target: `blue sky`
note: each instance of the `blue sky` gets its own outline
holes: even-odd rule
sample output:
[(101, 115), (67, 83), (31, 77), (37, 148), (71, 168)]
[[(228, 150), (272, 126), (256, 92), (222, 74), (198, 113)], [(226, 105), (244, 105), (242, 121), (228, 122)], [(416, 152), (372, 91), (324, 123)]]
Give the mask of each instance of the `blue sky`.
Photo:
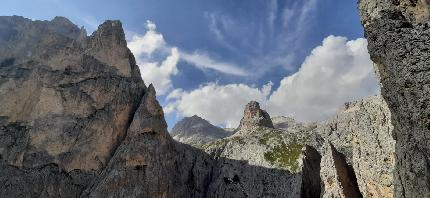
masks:
[[(34, 19), (49, 20), (56, 16), (65, 16), (79, 26), (85, 26), (89, 33), (95, 30), (100, 23), (107, 19), (118, 19), (122, 21), (129, 42), (135, 42), (135, 48), (139, 50), (139, 44), (154, 41), (143, 38), (159, 38), (160, 43), (150, 52), (144, 50), (134, 51), (140, 65), (146, 65), (147, 76), (154, 77), (154, 81), (165, 79), (163, 87), (155, 87), (159, 93), (158, 98), (166, 109), (166, 117), (170, 128), (181, 117), (197, 114), (218, 125), (232, 127), (237, 124), (245, 102), (251, 100), (258, 100), (271, 114), (292, 116), (304, 121), (324, 120), (335, 112), (335, 107), (349, 100), (357, 99), (377, 92), (377, 84), (370, 69), (371, 64), (364, 52), (362, 53), (357, 48), (365, 50), (366, 42), (360, 39), (364, 35), (359, 19), (356, 0), (266, 0), (233, 1), (229, 0), (185, 0), (179, 1), (169, 0), (129, 0), (119, 1), (97, 0), (2, 0), (0, 8), (0, 15), (19, 15)], [(328, 99), (315, 84), (308, 83), (320, 77), (322, 87), (327, 81), (326, 91), (334, 98)], [(333, 69), (337, 70), (326, 75), (319, 73)], [(332, 78), (349, 79), (331, 83)], [(320, 117), (311, 115), (316, 112), (322, 112)], [(160, 70), (164, 60), (166, 68)], [(295, 79), (290, 77), (297, 73)], [(281, 87), (282, 81), (286, 87)]]

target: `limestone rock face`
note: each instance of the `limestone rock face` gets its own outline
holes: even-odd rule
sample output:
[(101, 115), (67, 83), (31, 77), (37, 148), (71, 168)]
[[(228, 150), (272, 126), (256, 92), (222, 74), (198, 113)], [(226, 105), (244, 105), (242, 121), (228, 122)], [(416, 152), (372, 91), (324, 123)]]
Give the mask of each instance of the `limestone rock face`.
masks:
[(155, 98), (155, 91), (151, 85), (143, 98), (140, 106), (135, 115), (126, 137), (115, 153), (107, 167), (103, 172), (85, 192), (83, 196), (94, 197), (300, 197), (300, 183), (296, 183), (298, 175), (282, 170), (268, 169), (263, 167), (253, 166), (244, 161), (222, 158), (213, 158), (202, 151), (198, 149), (173, 141), (167, 132), (167, 126), (164, 119), (162, 110)]
[(85, 30), (77, 27), (65, 18), (58, 17), (51, 21), (35, 21), (15, 16), (13, 17), (0, 17), (0, 184), (0, 196), (9, 197), (300, 197), (301, 183), (297, 183), (299, 175), (286, 170), (273, 169), (252, 165), (245, 161), (210, 156), (201, 150), (174, 141), (168, 132), (162, 109), (156, 99), (156, 94), (153, 86), (146, 87), (141, 78), (133, 56), (127, 48), (120, 21), (106, 21), (91, 36), (87, 36)]
[[(54, 162), (67, 171), (78, 169), (87, 171), (98, 170), (106, 164), (114, 150), (125, 135), (130, 120), (146, 88), (135, 65), (133, 56), (126, 47), (124, 35), (119, 21), (108, 21), (99, 27), (93, 36), (84, 38), (90, 43), (95, 41), (112, 43), (110, 39), (99, 35), (105, 32), (111, 32), (111, 37), (115, 37), (120, 44), (114, 46), (125, 53), (118, 54), (117, 58), (126, 60), (127, 64), (122, 65), (103, 60), (96, 54), (105, 53), (108, 49), (95, 46), (89, 48), (78, 41), (81, 30), (64, 18), (58, 17), (51, 21), (33, 21), (20, 17), (0, 17), (0, 30), (1, 34), (0, 43), (0, 76), (0, 119), (2, 124), (0, 130), (0, 154), (8, 164), (26, 168), (32, 168)], [(127, 75), (121, 71), (122, 67), (129, 69)]]
[[(271, 118), (268, 114), (260, 109), (258, 103), (252, 102), (245, 107), (244, 117), (238, 130), (233, 136), (210, 142), (202, 146), (205, 151), (215, 158), (222, 158), (245, 161), (253, 166), (264, 167), (274, 171), (276, 169), (286, 173), (294, 173), (294, 175), (284, 174), (278, 176), (278, 179), (289, 181), (292, 185), (287, 186), (288, 191), (293, 192), (294, 197), (319, 197), (320, 191), (319, 169), (321, 156), (316, 149), (309, 145), (317, 145), (317, 139), (323, 141), (312, 133), (311, 127), (299, 124), (289, 120), (289, 126), (282, 125), (286, 128), (278, 129), (274, 129), (272, 123), (268, 121), (261, 122), (262, 119)], [(266, 174), (274, 174), (271, 170)], [(274, 196), (278, 198), (284, 196)], [(279, 120), (285, 121), (284, 118)], [(267, 123), (265, 125), (260, 123)]]
[(240, 124), (237, 130), (247, 131), (261, 127), (275, 128), (274, 127), (272, 121), (269, 114), (265, 111), (261, 109), (259, 103), (255, 101), (250, 101), (246, 106), (244, 111), (244, 115), (240, 122)]
[[(320, 134), (325, 140), (331, 142), (331, 146), (339, 153), (343, 154), (350, 170), (354, 172), (361, 194), (365, 197), (393, 197), (394, 191), (393, 174), (395, 162), (394, 159), (395, 145), (395, 141), (392, 137), (393, 127), (390, 120), (391, 114), (386, 103), (381, 96), (373, 96), (354, 102), (346, 103), (339, 112), (336, 117), (331, 120), (321, 123), (314, 129), (316, 133)], [(324, 159), (325, 149), (320, 149)]]
[[(346, 103), (335, 117), (327, 121), (314, 124), (307, 124), (295, 123), (291, 119), (277, 118), (276, 123), (288, 123), (277, 129), (262, 127), (247, 128), (248, 130), (241, 130), (232, 136), (205, 144), (203, 147), (211, 156), (248, 161), (251, 165), (288, 170), (300, 175), (297, 181), (302, 183), (302, 196), (313, 197), (321, 191), (321, 196), (328, 197), (335, 196), (352, 197), (393, 197), (394, 193), (393, 175), (394, 165), (394, 155), (395, 141), (392, 137), (393, 127), (390, 120), (391, 114), (386, 103), (381, 96), (372, 96), (355, 102)], [(322, 187), (317, 187), (320, 183), (318, 179), (321, 174)], [(324, 140), (331, 143), (324, 146)], [(320, 164), (321, 155), (323, 159)]]
[(229, 132), (221, 128), (214, 126), (204, 119), (195, 115), (191, 117), (187, 117), (176, 123), (172, 129), (171, 134), (175, 140), (180, 142), (198, 147), (208, 142), (227, 137), (233, 133)]
[[(33, 21), (20, 17), (0, 17), (0, 155), (2, 159), (2, 178), (7, 180), (11, 187), (1, 186), (2, 195), (56, 197), (79, 195), (85, 186), (86, 178), (103, 169), (110, 159), (112, 154), (124, 138), (131, 119), (146, 89), (132, 55), (126, 46), (125, 38), (119, 21), (108, 21), (99, 27), (93, 36), (87, 37), (83, 29), (78, 28), (64, 17), (57, 17), (51, 21)], [(111, 38), (116, 38), (115, 49), (122, 52), (114, 56), (119, 59), (124, 60), (123, 64), (107, 61), (97, 54), (105, 54), (110, 49), (84, 43), (110, 43), (114, 42)], [(54, 187), (57, 183), (61, 183), (60, 188)], [(122, 72), (125, 67), (128, 72)]]
[(398, 0), (394, 1), (388, 0), (360, 0), (359, 5), (362, 23), (365, 29), (365, 35), (368, 40), (368, 49), (377, 70), (382, 87), (381, 91), (392, 113), (392, 121), (394, 128), (394, 136), (396, 141), (395, 197), (430, 197), (430, 139), (428, 135), (430, 129), (429, 106), (430, 97), (429, 78), (430, 61), (429, 56), (430, 44), (429, 1), (425, 0)]
[(321, 161), (321, 171), (320, 169), (321, 176), (321, 180), (323, 181), (322, 196), (324, 198), (336, 197), (343, 198), (358, 198), (363, 196), (359, 192), (354, 173), (350, 169), (347, 164), (344, 156), (340, 153), (338, 153), (331, 143), (326, 142), (323, 148), (323, 155)]

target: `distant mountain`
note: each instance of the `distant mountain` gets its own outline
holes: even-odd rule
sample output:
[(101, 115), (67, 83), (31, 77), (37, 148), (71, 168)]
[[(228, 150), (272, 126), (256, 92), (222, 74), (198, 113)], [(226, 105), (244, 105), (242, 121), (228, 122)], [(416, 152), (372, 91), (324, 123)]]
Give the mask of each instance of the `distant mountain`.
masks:
[(294, 118), (283, 116), (276, 116), (271, 118), (274, 128), (281, 129), (285, 129), (290, 128), (303, 126), (305, 124), (296, 121)]
[(230, 136), (232, 133), (211, 124), (206, 120), (196, 115), (190, 117), (185, 117), (174, 126), (171, 132), (171, 134), (175, 140), (184, 143), (199, 147), (201, 145), (215, 140), (224, 138)]

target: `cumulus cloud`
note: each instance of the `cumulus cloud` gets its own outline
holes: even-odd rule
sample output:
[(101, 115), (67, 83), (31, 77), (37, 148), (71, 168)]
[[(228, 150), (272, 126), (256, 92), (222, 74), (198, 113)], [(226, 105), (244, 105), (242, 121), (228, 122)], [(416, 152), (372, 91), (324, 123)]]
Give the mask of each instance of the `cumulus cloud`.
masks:
[(133, 35), (128, 44), (129, 49), (133, 52), (135, 56), (139, 57), (147, 55), (151, 55), (154, 51), (166, 45), (165, 41), (162, 34), (161, 34), (156, 31), (156, 26), (153, 22), (148, 20), (146, 23), (146, 27), (147, 31), (146, 31), (145, 35), (141, 36), (142, 35)]
[(360, 39), (349, 41), (344, 37), (330, 36), (324, 39), (322, 46), (317, 46), (305, 60), (298, 72), (291, 76), (285, 78), (281, 81), (280, 86), (271, 96), (268, 102), (268, 109), (272, 114), (285, 115), (291, 115), (300, 120), (307, 121), (316, 121), (325, 119), (335, 114), (339, 106), (345, 102), (355, 100), (373, 94), (377, 93), (379, 89), (373, 69), (372, 62), (367, 51), (367, 41), (364, 39)]
[(303, 63), (298, 72), (283, 79), (278, 88), (271, 93), (273, 83), (269, 83), (260, 89), (243, 84), (236, 84), (220, 85), (213, 83), (202, 86), (195, 90), (187, 92), (180, 90), (176, 90), (169, 95), (170, 102), (166, 107), (167, 113), (176, 112), (183, 116), (199, 115), (215, 124), (231, 127), (237, 126), (243, 113), (243, 107), (251, 100), (259, 101), (264, 108), (272, 115), (287, 115), (292, 116), (301, 121), (315, 121), (322, 120), (334, 115), (339, 107), (345, 102), (354, 100), (377, 93), (379, 89), (373, 70), (372, 63), (367, 51), (367, 42), (364, 38), (350, 41), (343, 37), (330, 36), (325, 38), (321, 46), (316, 47)]
[(195, 90), (189, 92), (178, 89), (169, 94), (168, 99), (172, 101), (164, 109), (166, 113), (170, 113), (174, 111), (180, 112), (181, 115), (186, 116), (198, 115), (208, 120), (217, 125), (224, 125), (227, 127), (236, 127), (240, 120), (243, 114), (243, 107), (248, 103), (250, 99), (256, 100), (261, 102), (265, 101), (271, 90), (272, 83), (269, 83), (261, 89), (256, 88), (243, 84), (238, 84), (220, 85), (213, 83), (212, 83), (202, 86)]
[[(128, 41), (128, 46), (135, 56), (140, 69), (143, 80), (147, 83), (152, 83), (156, 89), (159, 95), (163, 95), (172, 89), (173, 85), (172, 86), (171, 76), (178, 74), (177, 64), (179, 60), (179, 52), (177, 48), (167, 46), (162, 34), (158, 33), (156, 30), (156, 26), (152, 21), (147, 21), (146, 26), (147, 32), (143, 35), (134, 34)], [(152, 55), (159, 50), (163, 54), (162, 58), (153, 60)]]
[(158, 95), (163, 95), (173, 88), (171, 78), (172, 75), (176, 75), (178, 73), (177, 64), (179, 60), (179, 53), (177, 48), (171, 48), (170, 54), (164, 61), (160, 62), (150, 62), (142, 63), (139, 65), (141, 72), (142, 78), (147, 82), (152, 83), (157, 90)]
[[(211, 58), (207, 53), (199, 52), (190, 53), (180, 50), (176, 47), (171, 47), (166, 43), (162, 34), (156, 31), (156, 24), (148, 20), (146, 23), (146, 27), (147, 31), (144, 35), (134, 34), (128, 40), (128, 47), (133, 53), (139, 66), (143, 80), (147, 83), (152, 83), (156, 89), (159, 95), (163, 95), (171, 91), (173, 87), (171, 78), (178, 73), (177, 65), (180, 60), (183, 60), (200, 69), (211, 69), (226, 74), (238, 76), (245, 76), (249, 73), (234, 64), (220, 61)], [(157, 56), (161, 54), (164, 59), (154, 59), (153, 54), (158, 52)]]

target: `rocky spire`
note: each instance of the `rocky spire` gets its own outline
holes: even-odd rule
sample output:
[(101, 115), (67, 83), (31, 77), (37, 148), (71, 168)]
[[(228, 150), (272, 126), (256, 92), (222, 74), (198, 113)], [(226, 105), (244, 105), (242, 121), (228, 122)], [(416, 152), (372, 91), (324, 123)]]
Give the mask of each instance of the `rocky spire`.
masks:
[(101, 24), (98, 28), (90, 37), (86, 51), (103, 63), (114, 66), (119, 72), (121, 74), (128, 77), (133, 76), (140, 76), (137, 65), (135, 67), (134, 59), (131, 61), (130, 57), (132, 57), (131, 51), (127, 48), (127, 44), (123, 30), (121, 22), (117, 20), (108, 20)]
[(246, 106), (244, 112), (244, 116), (241, 120), (239, 125), (238, 130), (252, 130), (257, 128), (262, 127), (274, 128), (272, 121), (269, 114), (265, 111), (261, 109), (259, 103), (255, 101), (250, 101)]

